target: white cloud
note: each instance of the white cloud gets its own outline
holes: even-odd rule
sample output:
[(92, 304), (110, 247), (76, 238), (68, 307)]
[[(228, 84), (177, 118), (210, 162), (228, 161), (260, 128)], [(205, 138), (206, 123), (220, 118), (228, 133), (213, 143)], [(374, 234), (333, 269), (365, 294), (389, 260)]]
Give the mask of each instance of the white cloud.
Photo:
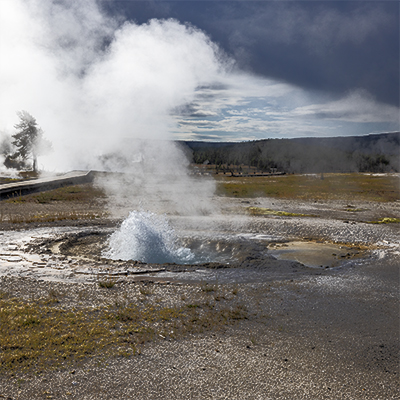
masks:
[[(231, 98), (225, 94), (215, 93), (215, 103), (219, 110), (219, 116), (209, 121), (192, 119), (180, 120), (180, 128), (177, 134), (181, 139), (185, 131), (202, 135), (203, 134), (220, 133), (223, 140), (238, 140), (242, 138), (252, 139), (256, 138), (279, 137), (327, 136), (342, 135), (356, 135), (362, 133), (366, 134), (371, 132), (370, 124), (383, 124), (391, 130), (399, 129), (399, 110), (395, 107), (378, 103), (365, 91), (355, 91), (339, 100), (328, 101), (324, 98), (307, 93), (300, 88), (285, 86), (280, 97), (275, 91), (274, 96), (269, 96), (268, 85), (264, 85), (265, 91), (260, 91), (257, 97), (246, 97), (246, 90), (243, 91), (243, 98), (237, 91)], [(211, 103), (210, 98), (206, 101)]]
[(208, 126), (206, 127), (212, 126), (216, 126), (217, 124), (218, 123), (213, 121), (207, 120), (194, 120), (188, 119), (186, 120), (182, 119), (177, 122), (181, 125), (190, 125), (198, 127), (203, 126)]
[(218, 113), (214, 111), (202, 109), (198, 109), (192, 113), (192, 116), (204, 117), (208, 116), (210, 117), (214, 116), (218, 116)]
[(322, 104), (314, 104), (298, 107), (293, 110), (293, 115), (306, 118), (310, 118), (361, 123), (390, 122), (399, 123), (399, 109), (393, 106), (377, 103), (369, 94), (364, 91), (358, 90), (351, 93), (342, 99)]

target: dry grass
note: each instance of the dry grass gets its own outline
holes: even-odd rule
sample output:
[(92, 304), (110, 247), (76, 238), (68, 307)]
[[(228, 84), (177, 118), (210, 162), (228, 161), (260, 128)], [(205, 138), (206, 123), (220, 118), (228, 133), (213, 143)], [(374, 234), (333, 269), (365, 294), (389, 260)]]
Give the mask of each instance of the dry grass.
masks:
[(44, 223), (60, 221), (69, 220), (90, 220), (103, 218), (107, 216), (107, 213), (78, 212), (54, 212), (52, 213), (39, 213), (34, 215), (6, 214), (0, 213), (0, 222), (4, 222), (13, 224), (36, 223)]
[(21, 179), (19, 178), (0, 177), (0, 184), (5, 184), (17, 182), (21, 181)]
[(38, 173), (33, 171), (21, 171), (16, 175), (18, 176), (13, 178), (7, 177), (0, 177), (0, 184), (2, 184), (16, 182), (28, 180), (38, 178)]
[(231, 197), (270, 197), (286, 199), (322, 200), (337, 199), (342, 199), (366, 201), (377, 201), (384, 202), (400, 200), (400, 194), (399, 177), (395, 175), (377, 175), (354, 173), (349, 174), (325, 174), (322, 180), (320, 175), (293, 175), (262, 177), (239, 177), (237, 178), (218, 175), (214, 178), (217, 180), (218, 187), (217, 191), (219, 195)]
[(48, 191), (44, 191), (39, 193), (13, 197), (4, 201), (10, 203), (33, 203), (46, 204), (54, 202), (66, 201), (69, 202), (85, 202), (100, 198), (104, 198), (105, 194), (102, 190), (91, 185), (74, 185), (72, 186), (67, 186)]
[(106, 278), (99, 279), (97, 283), (100, 288), (104, 288), (109, 289), (114, 287), (116, 283), (116, 279), (111, 277), (104, 277)]
[[(12, 298), (0, 293), (0, 373), (33, 372), (38, 373), (51, 369), (60, 369), (90, 357), (133, 356), (139, 352), (142, 345), (151, 341), (165, 339), (173, 340), (192, 334), (213, 330), (218, 330), (237, 321), (247, 318), (248, 313), (245, 307), (236, 297), (215, 285), (211, 293), (198, 290), (198, 295), (184, 301), (180, 300), (169, 304), (160, 304), (160, 300), (156, 296), (146, 297), (140, 301), (135, 297), (94, 307), (84, 306), (66, 308), (63, 304), (62, 294), (53, 291), (43, 298), (32, 301), (16, 298)], [(109, 288), (110, 291), (114, 292), (116, 288)]]
[(3, 206), (0, 209), (0, 222), (13, 224), (36, 223), (48, 223), (69, 220), (91, 220), (105, 218), (109, 215), (103, 210), (104, 192), (90, 184), (83, 184), (81, 185), (67, 186), (52, 190), (28, 195), (12, 197), (2, 202)]

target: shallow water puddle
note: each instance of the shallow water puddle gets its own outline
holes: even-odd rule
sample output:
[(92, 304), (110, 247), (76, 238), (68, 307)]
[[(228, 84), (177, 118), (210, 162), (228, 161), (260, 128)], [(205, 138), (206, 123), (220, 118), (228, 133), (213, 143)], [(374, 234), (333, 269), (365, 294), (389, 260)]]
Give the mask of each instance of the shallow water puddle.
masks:
[(19, 262), (23, 260), (23, 258), (17, 255), (0, 255), (0, 261), (15, 262)]
[(310, 267), (334, 267), (340, 265), (346, 260), (356, 258), (361, 258), (366, 255), (366, 251), (361, 249), (358, 247), (352, 247), (328, 243), (305, 241), (294, 241), (280, 244), (271, 244), (268, 248), (270, 254), (278, 259), (296, 261)]

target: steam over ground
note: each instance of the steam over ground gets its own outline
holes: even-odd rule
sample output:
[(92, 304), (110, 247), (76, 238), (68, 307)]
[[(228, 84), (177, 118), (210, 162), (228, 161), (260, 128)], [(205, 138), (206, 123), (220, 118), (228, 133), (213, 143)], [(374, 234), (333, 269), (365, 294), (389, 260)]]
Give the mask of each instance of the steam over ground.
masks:
[[(153, 20), (143, 26), (112, 19), (102, 12), (95, 0), (83, 0), (63, 2), (27, 0), (5, 0), (0, 3), (0, 52), (2, 60), (0, 67), (1, 94), (0, 99), (0, 133), (10, 135), (17, 120), (16, 111), (25, 109), (34, 116), (53, 146), (54, 152), (39, 159), (39, 167), (48, 171), (62, 171), (74, 169), (93, 169), (134, 172), (128, 185), (135, 185), (135, 192), (142, 190), (144, 195), (166, 196), (168, 201), (175, 202), (177, 198), (168, 188), (168, 182), (183, 182), (182, 191), (191, 193), (192, 180), (185, 174), (186, 163), (181, 151), (168, 141), (173, 123), (170, 111), (192, 101), (197, 87), (223, 79), (227, 62), (223, 60), (218, 49), (203, 32), (173, 20)], [(183, 202), (188, 210), (197, 207), (193, 202), (201, 194), (209, 194), (213, 187), (207, 183)], [(161, 195), (158, 184), (162, 181), (164, 185)], [(125, 194), (128, 187), (125, 182)]]
[[(172, 19), (165, 20), (153, 19), (141, 25), (111, 16), (101, 8), (106, 2), (96, 0), (1, 0), (0, 9), (0, 169), (3, 165), (2, 157), (18, 122), (17, 111), (26, 110), (34, 117), (53, 147), (53, 152), (38, 159), (38, 169), (53, 172), (75, 169), (87, 169), (129, 172), (122, 183), (114, 180), (106, 185), (115, 196), (120, 190), (125, 199), (148, 201), (150, 197), (158, 203), (153, 212), (158, 212), (164, 209), (181, 214), (203, 214), (210, 211), (208, 202), (213, 190), (213, 182), (195, 181), (186, 173), (187, 162), (181, 152), (169, 139), (219, 140), (232, 141), (277, 137), (311, 137), (366, 134), (376, 129), (398, 130), (398, 107), (377, 102), (364, 88), (352, 88), (340, 98), (324, 93), (311, 92), (284, 82), (237, 70), (233, 63), (203, 31)], [(317, 32), (321, 22), (315, 20), (312, 25)], [(353, 37), (349, 35), (345, 38), (352, 43)], [(262, 34), (262, 40), (270, 40)]]

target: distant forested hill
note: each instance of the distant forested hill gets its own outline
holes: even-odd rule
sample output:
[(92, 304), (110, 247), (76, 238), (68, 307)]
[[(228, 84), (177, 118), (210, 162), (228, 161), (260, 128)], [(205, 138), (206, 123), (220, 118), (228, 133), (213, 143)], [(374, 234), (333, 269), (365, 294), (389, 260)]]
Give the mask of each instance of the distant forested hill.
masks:
[(390, 133), (372, 134), (364, 136), (317, 138), (271, 139), (234, 143), (226, 142), (204, 142), (192, 141), (180, 142), (187, 150), (192, 152), (192, 162), (199, 164), (208, 163), (217, 165), (246, 165), (255, 167), (259, 170), (269, 172), (272, 168), (282, 172), (291, 173), (351, 172), (400, 172), (400, 132)]

